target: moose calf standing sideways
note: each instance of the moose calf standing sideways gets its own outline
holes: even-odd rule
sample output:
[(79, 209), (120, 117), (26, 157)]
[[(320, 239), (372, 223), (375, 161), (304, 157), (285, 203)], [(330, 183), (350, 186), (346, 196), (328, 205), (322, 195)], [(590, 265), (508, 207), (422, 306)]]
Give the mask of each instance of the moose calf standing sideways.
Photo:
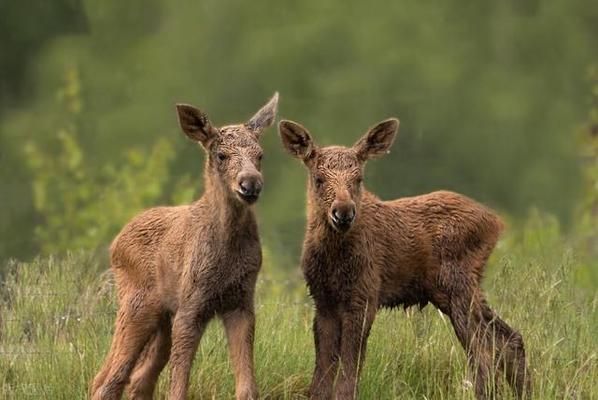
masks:
[(215, 316), (221, 317), (225, 327), (235, 376), (237, 399), (255, 399), (257, 395), (253, 366), (254, 306), (253, 301), (256, 278), (261, 265), (261, 249), (255, 217), (250, 205), (257, 200), (263, 185), (260, 169), (262, 150), (258, 142), (261, 132), (275, 120), (278, 99), (276, 95), (246, 123), (216, 128), (200, 110), (188, 105), (177, 105), (178, 117), (182, 129), (189, 138), (202, 144), (207, 154), (204, 172), (205, 192), (199, 200), (187, 206), (153, 208), (138, 215), (121, 231), (111, 246), (111, 265), (118, 289), (119, 308), (111, 348), (102, 368), (95, 378), (90, 388), (92, 399), (120, 399), (126, 384), (129, 398), (151, 399), (158, 376), (170, 357), (171, 369), (170, 399), (185, 399), (187, 391), (190, 369), (201, 336), (208, 322)]
[[(379, 307), (389, 307), (433, 304), (449, 317), (459, 340), (467, 352), (474, 378), (476, 398), (483, 399), (492, 396), (490, 379), (496, 367), (503, 372), (518, 397), (522, 397), (530, 390), (522, 337), (495, 314), (485, 301), (480, 286), (483, 269), (503, 226), (498, 217), (485, 207), (462, 195), (445, 191), (391, 201), (382, 201), (363, 188), (362, 181), (364, 165), (369, 158), (386, 154), (394, 139), (400, 121), (390, 118), (373, 127), (351, 148), (336, 146), (318, 148), (305, 127), (290, 121), (280, 121), (279, 130), (286, 151), (303, 161), (309, 171), (307, 225), (302, 257), (302, 270), (316, 307), (314, 326), (316, 363), (309, 396), (314, 399), (330, 399), (334, 393), (336, 399), (354, 399), (357, 394), (357, 382), (364, 359), (368, 335)], [(335, 393), (333, 386), (340, 364), (340, 370)]]

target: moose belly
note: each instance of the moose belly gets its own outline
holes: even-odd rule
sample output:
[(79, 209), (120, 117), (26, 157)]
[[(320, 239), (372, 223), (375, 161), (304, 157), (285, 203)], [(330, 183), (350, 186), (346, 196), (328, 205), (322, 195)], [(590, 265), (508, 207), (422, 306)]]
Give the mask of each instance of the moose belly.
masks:
[(391, 308), (400, 307), (407, 308), (414, 305), (418, 305), (420, 309), (426, 306), (429, 300), (424, 288), (415, 281), (408, 281), (396, 285), (394, 288), (383, 288), (380, 293), (380, 307), (385, 308)]

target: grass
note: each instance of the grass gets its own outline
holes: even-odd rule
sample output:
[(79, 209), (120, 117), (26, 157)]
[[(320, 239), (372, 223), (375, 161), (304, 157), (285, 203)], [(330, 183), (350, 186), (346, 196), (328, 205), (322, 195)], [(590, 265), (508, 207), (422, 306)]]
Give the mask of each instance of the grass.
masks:
[[(15, 399), (39, 398), (54, 399), (86, 398), (88, 384), (98, 369), (109, 346), (115, 313), (114, 288), (104, 262), (89, 254), (72, 254), (61, 258), (40, 258), (30, 263), (12, 263), (0, 289), (0, 398)], [(563, 245), (559, 234), (549, 227), (513, 234), (502, 241), (491, 261), (485, 285), (490, 303), (502, 317), (523, 334), (534, 383), (534, 399), (598, 399), (598, 297), (595, 289), (583, 288), (575, 281), (580, 268), (588, 264)], [(360, 399), (473, 399), (464, 354), (447, 319), (429, 305), (425, 310), (382, 311), (378, 314), (369, 342), (368, 355), (360, 385)], [(274, 257), (267, 253), (257, 295), (256, 372), (262, 398), (281, 399), (302, 398), (309, 383), (313, 366), (313, 344), (311, 332), (312, 306), (297, 271), (285, 273), (276, 269)], [(189, 397), (199, 399), (225, 399), (234, 397), (234, 383), (228, 360), (224, 335), (219, 323), (214, 322), (209, 328), (196, 355)], [(168, 387), (168, 374), (165, 370), (159, 384), (157, 398), (165, 398)], [(510, 398), (511, 393), (505, 390), (503, 398)]]

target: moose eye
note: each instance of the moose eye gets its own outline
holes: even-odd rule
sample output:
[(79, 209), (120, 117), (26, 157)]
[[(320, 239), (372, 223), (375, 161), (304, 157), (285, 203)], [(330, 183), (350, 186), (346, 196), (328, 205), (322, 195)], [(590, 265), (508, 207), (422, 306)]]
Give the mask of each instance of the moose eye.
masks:
[(228, 157), (227, 155), (221, 152), (218, 152), (217, 155), (218, 160), (221, 161), (225, 161)]
[(314, 179), (315, 184), (317, 188), (319, 188), (323, 185), (324, 181), (324, 179), (323, 178), (319, 176), (315, 176)]

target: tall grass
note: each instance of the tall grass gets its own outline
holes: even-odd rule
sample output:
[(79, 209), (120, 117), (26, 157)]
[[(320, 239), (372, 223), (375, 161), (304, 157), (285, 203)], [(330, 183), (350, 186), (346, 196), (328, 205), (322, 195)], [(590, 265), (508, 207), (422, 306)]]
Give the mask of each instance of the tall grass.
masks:
[[(89, 254), (72, 254), (61, 258), (41, 258), (29, 263), (12, 263), (0, 289), (0, 398), (78, 399), (86, 397), (88, 384), (100, 366), (110, 343), (116, 306), (113, 285), (105, 264)], [(512, 234), (501, 241), (490, 263), (485, 286), (490, 304), (502, 317), (523, 334), (534, 383), (534, 399), (598, 399), (598, 297), (595, 290), (581, 289), (574, 279), (582, 262), (565, 244), (552, 224), (531, 225), (519, 233)], [(360, 399), (474, 399), (464, 355), (447, 318), (429, 305), (424, 310), (382, 311), (378, 314), (370, 337), (367, 358), (360, 386)], [(273, 256), (267, 253), (259, 284), (257, 300), (256, 366), (258, 383), (263, 398), (286, 399), (303, 397), (311, 377), (314, 356), (311, 323), (313, 307), (296, 270), (288, 273), (278, 270)], [(191, 399), (234, 398), (234, 385), (226, 350), (226, 343), (220, 324), (214, 321), (206, 332), (196, 356), (191, 382)], [(169, 375), (165, 370), (158, 386), (158, 398), (166, 398)], [(511, 398), (510, 391), (505, 391), (502, 398)]]

